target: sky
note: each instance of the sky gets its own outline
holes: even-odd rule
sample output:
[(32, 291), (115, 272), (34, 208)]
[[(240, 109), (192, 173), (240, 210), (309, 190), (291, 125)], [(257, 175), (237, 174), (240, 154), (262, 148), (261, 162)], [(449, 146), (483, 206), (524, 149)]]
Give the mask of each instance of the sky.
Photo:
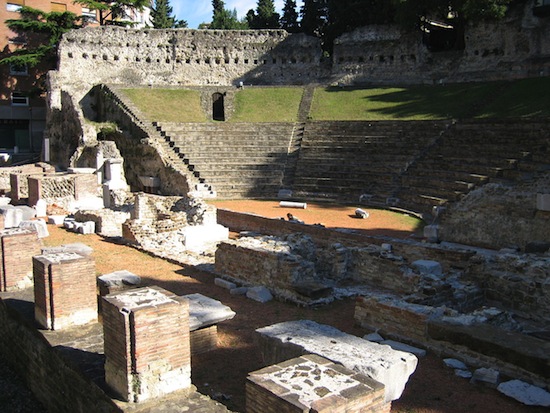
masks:
[[(189, 28), (196, 29), (200, 23), (207, 22), (211, 22), (212, 18), (212, 0), (171, 0), (170, 5), (176, 18), (180, 20), (187, 20)], [(225, 8), (232, 11), (236, 8), (238, 18), (241, 19), (245, 17), (248, 10), (253, 9), (255, 10), (257, 6), (257, 0), (224, 0)], [(276, 11), (282, 15), (282, 9), (284, 5), (284, 0), (274, 0)], [(302, 4), (302, 0), (296, 0), (298, 13)]]

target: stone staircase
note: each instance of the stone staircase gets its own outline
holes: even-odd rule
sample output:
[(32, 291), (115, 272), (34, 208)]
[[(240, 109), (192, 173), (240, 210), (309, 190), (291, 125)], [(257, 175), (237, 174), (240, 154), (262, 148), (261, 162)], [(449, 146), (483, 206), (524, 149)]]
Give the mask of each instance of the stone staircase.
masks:
[(400, 187), (400, 176), (419, 155), (422, 151), (436, 139), (442, 126), (436, 123), (424, 123), (421, 128), (419, 122), (308, 122), (305, 128), (300, 155), (297, 166), (294, 193), (296, 197), (314, 199), (326, 199), (347, 202), (358, 202), (360, 197), (363, 203), (374, 206), (385, 206), (396, 204), (395, 195)]
[(216, 192), (218, 198), (276, 198), (279, 190), (284, 186), (285, 173), (291, 173), (293, 169), (292, 155), (297, 149), (300, 140), (299, 125), (292, 123), (215, 123), (193, 123), (181, 124), (169, 123), (155, 124), (158, 130), (168, 146), (193, 173), (196, 178), (208, 184), (212, 191)]
[(434, 206), (443, 206), (460, 200), (470, 191), (484, 184), (491, 182), (510, 183), (532, 179), (537, 172), (550, 169), (550, 139), (547, 133), (549, 122), (522, 120), (513, 122), (465, 121), (456, 124), (445, 132), (435, 145), (406, 170), (401, 179), (401, 188), (396, 195), (407, 208), (418, 212), (431, 213)]

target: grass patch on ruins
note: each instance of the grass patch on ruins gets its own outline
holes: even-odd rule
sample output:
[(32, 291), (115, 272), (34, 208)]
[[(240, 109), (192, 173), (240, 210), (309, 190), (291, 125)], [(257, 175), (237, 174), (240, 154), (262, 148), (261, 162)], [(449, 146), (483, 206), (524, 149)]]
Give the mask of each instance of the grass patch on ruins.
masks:
[(521, 117), (550, 117), (550, 94), (544, 92), (550, 90), (550, 77), (537, 78), (525, 79), (503, 83), (499, 91), (498, 95), (494, 98), (478, 113), (477, 117), (482, 118), (498, 118)]
[(125, 89), (121, 92), (128, 97), (133, 103), (148, 119), (163, 122), (206, 122), (207, 120), (200, 103), (200, 93), (194, 90), (176, 89)]
[(510, 82), (492, 82), (427, 86), (368, 88), (332, 87), (316, 89), (310, 116), (312, 120), (344, 121), (365, 120), (436, 120), (456, 118), (501, 118), (524, 117), (546, 117), (550, 115), (550, 95), (540, 92), (550, 88), (550, 77), (519, 80)]
[(298, 111), (303, 91), (302, 87), (277, 87), (273, 88), (245, 88), (237, 92), (235, 96), (235, 111), (230, 120), (232, 122), (295, 122), (297, 119)]

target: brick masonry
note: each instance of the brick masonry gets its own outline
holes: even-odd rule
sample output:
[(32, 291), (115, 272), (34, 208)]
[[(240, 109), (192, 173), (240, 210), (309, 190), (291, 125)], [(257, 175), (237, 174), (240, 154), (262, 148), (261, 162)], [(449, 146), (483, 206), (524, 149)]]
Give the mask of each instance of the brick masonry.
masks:
[(153, 286), (136, 289), (104, 297), (102, 305), (103, 311), (104, 343), (106, 360), (105, 365), (105, 376), (107, 384), (126, 401), (141, 402), (145, 400), (159, 397), (172, 392), (191, 388), (191, 372), (189, 326), (189, 304), (187, 300), (161, 288)]
[(391, 412), (391, 402), (387, 403), (384, 399), (384, 386), (378, 382), (316, 355), (305, 355), (250, 373), (246, 383), (246, 413), (292, 413), (296, 412), (337, 413), (374, 413)]
[(36, 256), (32, 258), (34, 281), (35, 313), (36, 320), (43, 328), (55, 330), (97, 321), (98, 314), (97, 303), (95, 262), (92, 256), (85, 257), (75, 253), (55, 253)]
[(0, 272), (0, 291), (8, 291), (27, 287), (32, 284), (33, 267), (32, 260), (32, 256), (40, 254), (42, 244), (36, 232), (17, 228), (13, 229), (7, 229), (0, 231), (0, 243), (1, 247), (0, 252), (1, 263)]

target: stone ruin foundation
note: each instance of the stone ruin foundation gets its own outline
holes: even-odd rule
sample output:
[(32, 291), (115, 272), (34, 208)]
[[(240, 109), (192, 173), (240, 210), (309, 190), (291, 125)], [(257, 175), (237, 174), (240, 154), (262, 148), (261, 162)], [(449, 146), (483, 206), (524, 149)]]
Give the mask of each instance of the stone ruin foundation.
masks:
[(246, 413), (313, 412), (324, 413), (335, 412), (364, 413), (390, 413), (392, 404), (384, 401), (384, 387), (380, 383), (354, 371), (316, 355), (305, 355), (257, 371), (251, 372), (248, 377), (246, 384)]
[(191, 388), (191, 369), (189, 327), (189, 304), (187, 299), (175, 295), (159, 287), (145, 287), (106, 296), (102, 299), (105, 355), (105, 376), (107, 384), (126, 401), (140, 402), (176, 391)]
[(43, 328), (57, 330), (77, 325), (81, 325), (97, 321), (98, 315), (96, 293), (96, 283), (95, 262), (92, 256), (85, 256), (72, 252), (57, 252), (32, 257), (34, 285), (35, 319)]

